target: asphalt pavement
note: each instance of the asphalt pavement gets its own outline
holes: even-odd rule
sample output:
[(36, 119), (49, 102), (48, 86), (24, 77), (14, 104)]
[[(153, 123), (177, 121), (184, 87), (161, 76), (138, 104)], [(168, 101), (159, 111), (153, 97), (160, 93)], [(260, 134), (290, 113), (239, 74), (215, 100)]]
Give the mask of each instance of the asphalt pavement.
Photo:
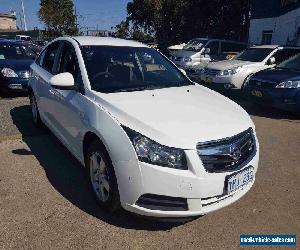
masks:
[[(23, 97), (0, 99), (0, 249), (239, 249), (239, 234), (297, 234), (299, 243), (300, 219), (300, 118), (276, 110), (254, 106), (241, 99), (238, 100), (250, 114), (255, 124), (261, 148), (259, 168), (254, 186), (242, 199), (225, 208), (185, 223), (177, 223), (147, 220), (122, 211), (118, 214), (112, 215), (100, 210), (89, 190), (83, 168), (46, 128), (36, 129), (32, 124), (28, 99)], [(275, 249), (270, 246), (263, 249)]]

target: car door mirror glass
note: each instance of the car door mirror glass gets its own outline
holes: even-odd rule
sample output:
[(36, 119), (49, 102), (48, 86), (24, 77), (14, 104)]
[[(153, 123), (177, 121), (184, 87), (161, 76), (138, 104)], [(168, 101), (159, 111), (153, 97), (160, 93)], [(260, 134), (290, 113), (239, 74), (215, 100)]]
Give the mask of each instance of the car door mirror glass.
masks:
[(276, 61), (275, 57), (272, 57), (268, 59), (267, 63), (268, 65), (272, 65), (276, 63)]
[(75, 83), (73, 75), (67, 72), (63, 73), (61, 73), (56, 75), (52, 77), (51, 77), (50, 81), (50, 85), (54, 88), (61, 89), (72, 89), (75, 87)]

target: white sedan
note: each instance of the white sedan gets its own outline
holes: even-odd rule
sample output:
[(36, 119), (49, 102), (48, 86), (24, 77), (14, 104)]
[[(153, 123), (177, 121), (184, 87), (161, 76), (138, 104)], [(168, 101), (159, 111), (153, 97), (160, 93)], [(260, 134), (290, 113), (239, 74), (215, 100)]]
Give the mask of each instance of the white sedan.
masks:
[(49, 43), (31, 67), (32, 75), (29, 86), (33, 120), (36, 125), (44, 123), (86, 168), (92, 190), (101, 207), (113, 212), (122, 207), (127, 210), (142, 215), (158, 217), (186, 217), (202, 215), (228, 205), (242, 197), (253, 185), (258, 164), (259, 147), (256, 136), (254, 125), (249, 116), (241, 107), (219, 94), (192, 82), (169, 60), (157, 51), (137, 42), (110, 38), (82, 37), (56, 39)]

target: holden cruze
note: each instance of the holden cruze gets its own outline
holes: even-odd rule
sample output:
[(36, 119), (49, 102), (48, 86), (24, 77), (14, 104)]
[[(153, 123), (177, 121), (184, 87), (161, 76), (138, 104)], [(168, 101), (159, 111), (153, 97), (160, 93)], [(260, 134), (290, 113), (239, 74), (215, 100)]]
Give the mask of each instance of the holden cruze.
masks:
[(258, 164), (259, 147), (255, 132), (254, 125), (249, 116), (241, 107), (219, 94), (192, 82), (171, 61), (154, 49), (137, 42), (111, 38), (87, 37), (75, 37), (73, 38), (59, 38), (48, 44), (32, 66), (32, 77), (29, 85), (33, 120), (36, 125), (44, 123), (85, 167), (92, 191), (101, 206), (110, 211), (115, 211), (120, 208), (142, 215), (158, 217), (187, 217), (205, 214), (230, 204), (242, 197), (253, 185)]

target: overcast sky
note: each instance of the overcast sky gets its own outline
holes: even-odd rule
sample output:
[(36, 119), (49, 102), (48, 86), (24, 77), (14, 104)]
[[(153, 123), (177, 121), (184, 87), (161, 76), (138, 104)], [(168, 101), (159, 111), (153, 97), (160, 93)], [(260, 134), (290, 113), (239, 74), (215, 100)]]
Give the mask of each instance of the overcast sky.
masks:
[[(117, 24), (121, 21), (126, 17), (126, 9), (127, 3), (131, 0), (74, 0), (77, 11), (83, 17), (79, 19), (80, 26), (88, 27), (93, 29), (98, 27), (100, 29), (109, 29)], [(34, 27), (38, 27), (42, 28), (43, 24), (39, 22), (37, 13), (39, 9), (40, 0), (24, 0), (25, 9), (27, 25), (29, 29), (33, 29)], [(20, 0), (0, 0), (0, 12), (7, 12), (13, 10), (17, 12), (18, 22), (18, 26), (20, 22)]]

